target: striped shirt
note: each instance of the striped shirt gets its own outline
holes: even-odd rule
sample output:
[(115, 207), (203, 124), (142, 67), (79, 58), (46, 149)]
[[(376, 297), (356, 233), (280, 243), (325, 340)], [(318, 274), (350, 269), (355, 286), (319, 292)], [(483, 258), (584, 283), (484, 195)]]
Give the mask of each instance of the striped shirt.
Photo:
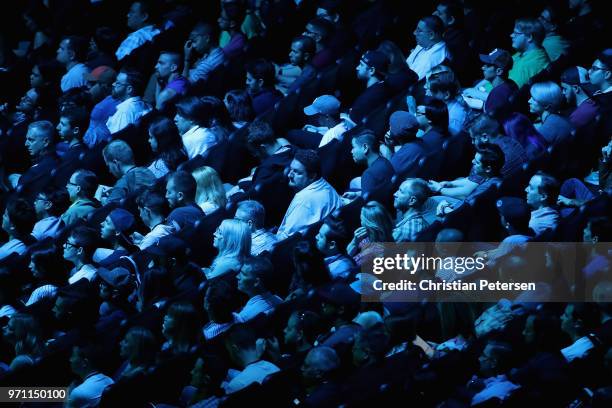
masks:
[(406, 214), (402, 220), (398, 221), (395, 228), (392, 233), (393, 239), (398, 242), (414, 241), (416, 238), (419, 232), (430, 225), (425, 220), (420, 212), (413, 212), (409, 214)]

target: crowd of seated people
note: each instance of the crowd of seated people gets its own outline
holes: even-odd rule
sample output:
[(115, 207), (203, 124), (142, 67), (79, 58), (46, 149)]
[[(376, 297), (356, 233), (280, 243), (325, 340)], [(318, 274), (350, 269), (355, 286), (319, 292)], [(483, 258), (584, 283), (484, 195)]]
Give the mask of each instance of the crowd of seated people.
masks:
[[(269, 406), (356, 407), (381, 402), (394, 406), (612, 406), (612, 288), (610, 247), (612, 227), (612, 49), (606, 33), (605, 1), (439, 0), (425, 3), (390, 0), (160, 1), (31, 0), (12, 5), (0, 19), (0, 210), (2, 214), (0, 242), (0, 386), (67, 386), (66, 406), (232, 407), (255, 402)], [(403, 301), (390, 296), (377, 302), (363, 302), (376, 278), (368, 266), (394, 243), (435, 242), (441, 255), (456, 257), (443, 243), (478, 243), (473, 250), (487, 259), (485, 269), (463, 279), (512, 280), (532, 271), (546, 277), (545, 290), (490, 302)], [(521, 256), (522, 243), (586, 242), (593, 249), (575, 263), (576, 277), (562, 270), (560, 251), (548, 250), (528, 262)], [(454, 270), (439, 268), (430, 278), (440, 283), (461, 279)], [(566, 302), (553, 301), (552, 293), (564, 293)]]

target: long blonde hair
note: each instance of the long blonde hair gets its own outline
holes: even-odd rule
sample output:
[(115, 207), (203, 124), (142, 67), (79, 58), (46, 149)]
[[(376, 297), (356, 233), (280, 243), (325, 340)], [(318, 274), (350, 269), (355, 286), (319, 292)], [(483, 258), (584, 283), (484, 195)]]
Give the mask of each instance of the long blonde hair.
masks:
[(369, 201), (362, 209), (362, 226), (366, 228), (370, 242), (388, 242), (393, 241), (392, 236), (392, 231), (393, 225), (391, 217), (385, 207), (375, 201)]
[(223, 238), (219, 251), (218, 257), (234, 257), (241, 261), (246, 257), (250, 255), (251, 249), (251, 231), (248, 224), (244, 221), (233, 219), (227, 219), (222, 221), (219, 227), (219, 231)]
[(200, 205), (205, 202), (210, 201), (214, 203), (220, 208), (224, 208), (227, 202), (224, 188), (220, 178), (216, 170), (208, 166), (204, 166), (194, 170), (192, 174), (196, 181), (197, 186), (196, 193), (196, 203)]

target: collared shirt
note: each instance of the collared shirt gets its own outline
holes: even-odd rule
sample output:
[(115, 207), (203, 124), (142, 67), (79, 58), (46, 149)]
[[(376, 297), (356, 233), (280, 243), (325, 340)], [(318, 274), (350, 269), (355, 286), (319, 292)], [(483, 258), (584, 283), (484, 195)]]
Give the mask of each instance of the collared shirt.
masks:
[(71, 89), (85, 86), (87, 83), (86, 77), (89, 72), (89, 70), (86, 65), (82, 63), (79, 63), (75, 65), (62, 77), (60, 87), (62, 92), (66, 92)]
[(165, 163), (163, 159), (159, 158), (155, 160), (147, 167), (151, 172), (152, 172), (157, 179), (163, 177), (170, 172), (170, 170)]
[(160, 30), (151, 25), (142, 28), (129, 34), (126, 38), (120, 45), (117, 50), (115, 54), (119, 62), (133, 51), (147, 42), (152, 41), (154, 37), (160, 34)]
[(246, 387), (255, 382), (262, 383), (267, 376), (280, 371), (280, 370), (276, 365), (264, 360), (260, 360), (250, 364), (244, 368), (244, 370), (240, 372), (230, 369), (228, 372), (228, 377), (226, 382), (222, 384), (222, 385), (227, 395), (238, 391)]
[(236, 322), (246, 322), (254, 318), (261, 313), (268, 314), (274, 310), (276, 306), (283, 302), (282, 298), (269, 292), (256, 295), (249, 299), (240, 312), (234, 314)]
[(531, 78), (543, 70), (549, 65), (550, 61), (544, 49), (540, 48), (538, 48), (522, 53), (518, 52), (513, 55), (513, 64), (512, 68), (509, 72), (508, 77), (515, 82), (520, 89), (524, 85), (526, 85)]
[(189, 159), (191, 159), (198, 155), (202, 155), (211, 147), (215, 145), (219, 142), (217, 135), (209, 129), (198, 126), (195, 126), (182, 135), (182, 140)]
[(138, 95), (127, 99), (117, 105), (115, 113), (107, 120), (106, 125), (111, 134), (117, 133), (131, 124), (136, 124), (142, 116), (151, 111), (150, 105), (142, 100)]
[(551, 229), (555, 229), (558, 224), (559, 219), (560, 215), (557, 209), (550, 207), (542, 207), (542, 208), (535, 210), (531, 212), (531, 217), (529, 223), (529, 227), (538, 235), (546, 230)]
[(92, 281), (97, 275), (97, 268), (90, 264), (85, 264), (80, 270), (76, 271), (72, 274), (68, 280), (69, 284), (72, 284), (84, 278), (88, 280), (88, 281)]
[(175, 228), (173, 226), (164, 224), (157, 224), (149, 233), (144, 236), (142, 240), (138, 245), (139, 249), (143, 250), (148, 247), (154, 245), (158, 243), (160, 239), (175, 232)]
[(265, 251), (271, 251), (274, 245), (278, 240), (276, 235), (262, 228), (251, 233), (251, 238), (252, 242), (251, 247), (251, 255), (256, 256)]
[(55, 237), (61, 229), (63, 227), (63, 223), (59, 217), (51, 216), (40, 220), (33, 226), (32, 235), (35, 239), (39, 241), (44, 239), (48, 237)]
[(402, 219), (398, 221), (392, 232), (393, 239), (397, 242), (401, 242), (414, 241), (416, 238), (419, 232), (430, 225), (425, 220), (420, 212), (413, 212), (407, 215)]
[(426, 50), (422, 46), (418, 45), (411, 52), (406, 61), (411, 70), (417, 73), (419, 80), (425, 78), (432, 68), (442, 63), (445, 59), (449, 58), (449, 54), (445, 41), (440, 41)]
[(355, 264), (352, 259), (342, 254), (338, 254), (331, 256), (324, 259), (325, 263), (328, 268), (330, 275), (333, 279), (347, 279), (351, 271), (355, 266)]
[(90, 123), (88, 128), (82, 139), (86, 145), (91, 148), (97, 144), (102, 142), (111, 140), (111, 135), (109, 130), (106, 125), (107, 120), (115, 113), (120, 102), (109, 95), (93, 107), (90, 116)]
[(321, 220), (343, 205), (341, 198), (333, 187), (323, 178), (320, 178), (304, 188), (295, 195), (288, 208), (277, 233), (278, 239), (283, 239), (291, 235), (296, 232), (304, 233), (308, 226)]
[(203, 328), (203, 335), (207, 341), (212, 339), (225, 332), (231, 328), (234, 324), (234, 322), (221, 323), (217, 323), (210, 320)]
[(213, 71), (222, 64), (223, 64), (225, 60), (225, 56), (221, 48), (215, 48), (206, 55), (201, 58), (195, 63), (193, 68), (189, 70), (188, 74), (188, 78), (191, 83), (194, 83), (198, 81), (204, 81), (208, 80), (209, 74)]
[(101, 373), (93, 373), (86, 377), (81, 384), (72, 390), (68, 398), (68, 402), (67, 406), (74, 407), (84, 408), (97, 406), (100, 401), (103, 391), (106, 388), (115, 382), (109, 377)]
[(17, 239), (11, 239), (0, 247), (0, 260), (4, 259), (13, 253), (18, 253), (16, 254), (22, 255), (26, 252), (27, 248), (25, 244), (21, 240)]

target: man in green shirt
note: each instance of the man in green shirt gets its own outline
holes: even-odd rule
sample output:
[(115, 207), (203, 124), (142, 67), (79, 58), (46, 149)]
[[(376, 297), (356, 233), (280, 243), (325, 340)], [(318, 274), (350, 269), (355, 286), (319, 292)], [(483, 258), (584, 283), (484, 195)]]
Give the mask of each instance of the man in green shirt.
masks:
[(542, 47), (542, 43), (545, 37), (545, 31), (540, 22), (534, 19), (517, 19), (515, 25), (514, 30), (511, 36), (512, 42), (512, 46), (517, 52), (513, 57), (513, 66), (509, 73), (509, 77), (520, 87), (528, 83), (531, 78), (547, 67), (550, 62), (545, 50)]

